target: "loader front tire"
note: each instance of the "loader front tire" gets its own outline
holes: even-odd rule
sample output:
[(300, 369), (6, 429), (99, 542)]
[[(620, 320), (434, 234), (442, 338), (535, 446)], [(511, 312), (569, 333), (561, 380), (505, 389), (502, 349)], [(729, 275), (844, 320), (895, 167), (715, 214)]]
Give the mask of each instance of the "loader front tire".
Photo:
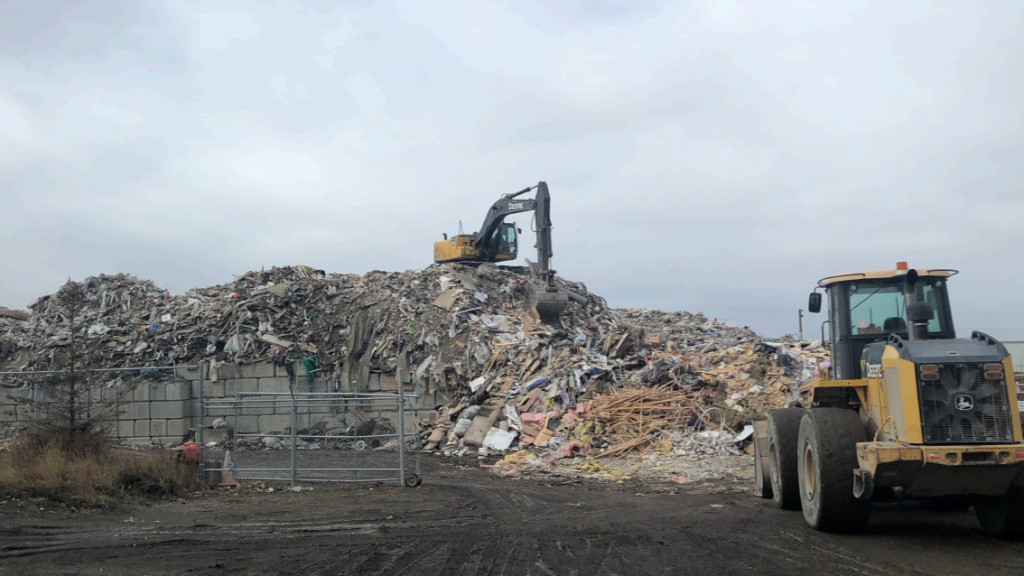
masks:
[(801, 507), (797, 468), (798, 437), (801, 419), (806, 411), (800, 408), (773, 409), (768, 415), (768, 442), (769, 460), (771, 464), (770, 476), (772, 497), (776, 505), (782, 510), (797, 510)]
[(807, 411), (802, 419), (799, 433), (798, 466), (799, 492), (805, 520), (815, 529), (830, 532), (855, 532), (866, 528), (870, 518), (871, 500), (861, 500), (855, 497), (853, 492), (854, 470), (859, 467), (855, 443), (866, 441), (866, 431), (858, 413), (850, 409), (830, 408), (815, 408)]
[(1011, 540), (1024, 540), (1024, 488), (1012, 487), (1006, 494), (998, 496), (980, 496), (975, 499), (974, 504), (976, 514), (981, 525), (986, 534), (993, 537)]

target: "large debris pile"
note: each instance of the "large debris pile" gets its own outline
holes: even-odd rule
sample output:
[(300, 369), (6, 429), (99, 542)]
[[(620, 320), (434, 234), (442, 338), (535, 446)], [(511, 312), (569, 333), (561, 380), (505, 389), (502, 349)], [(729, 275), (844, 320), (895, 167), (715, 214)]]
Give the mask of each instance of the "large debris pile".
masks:
[[(570, 456), (618, 456), (645, 450), (666, 454), (696, 444), (718, 446), (743, 439), (739, 426), (795, 399), (803, 382), (815, 376), (827, 354), (815, 343), (805, 345), (762, 342), (751, 331), (722, 325), (699, 314), (623, 310), (611, 312), (612, 324), (593, 323), (594, 332), (583, 330), (571, 339), (560, 339), (555, 328), (533, 324), (529, 335), (541, 344), (543, 363), (499, 357), (487, 363), (462, 397), (423, 420), (425, 449), (461, 454), (535, 448), (555, 459)], [(527, 456), (521, 453), (506, 462), (516, 471)], [(536, 453), (527, 460), (538, 462)]]
[[(474, 371), (469, 364), (481, 364), (491, 356), (491, 347), (523, 343), (515, 339), (521, 311), (525, 308), (527, 278), (513, 269), (444, 265), (406, 273), (330, 274), (301, 265), (247, 273), (228, 284), (193, 290), (175, 296), (147, 281), (123, 274), (94, 276), (82, 282), (87, 305), (77, 313), (76, 328), (90, 350), (92, 364), (103, 367), (162, 366), (196, 362), (207, 357), (238, 364), (272, 359), (283, 352), (314, 355), (324, 369), (371, 360), (364, 369), (393, 373), (398, 364), (397, 351), (403, 346), (422, 370), (418, 377), (445, 384), (443, 366), (465, 376)], [(53, 367), (57, 352), (70, 343), (69, 314), (53, 296), (44, 296), (31, 305), (29, 312), (8, 311), (0, 316), (0, 336), (7, 350), (0, 364), (6, 370), (38, 370)], [(560, 282), (573, 293), (574, 301), (562, 321), (562, 331), (573, 331), (580, 324), (594, 322), (606, 306), (579, 284)], [(432, 356), (433, 369), (427, 364), (419, 361)]]
[[(371, 373), (408, 375), (420, 393), (439, 392), (452, 399), (423, 421), (423, 447), (437, 451), (500, 450), (530, 446), (608, 449), (610, 455), (653, 446), (661, 429), (700, 426), (707, 408), (718, 407), (729, 427), (784, 404), (802, 382), (814, 375), (823, 356), (792, 346), (765, 343), (749, 329), (729, 326), (698, 314), (612, 309), (582, 284), (558, 280), (571, 294), (570, 307), (557, 324), (544, 324), (527, 305), (528, 278), (512, 268), (433, 265), (424, 270), (400, 273), (330, 274), (303, 265), (250, 272), (230, 283), (173, 295), (149, 282), (125, 274), (91, 277), (82, 282), (87, 304), (76, 315), (76, 327), (92, 367), (166, 366), (207, 361), (239, 363), (299, 357), (329, 383), (328, 390), (365, 390)], [(0, 370), (38, 370), (54, 367), (59, 351), (70, 343), (69, 314), (52, 295), (33, 302), (29, 311), (0, 313)], [(623, 427), (615, 410), (602, 410), (604, 393), (656, 389), (671, 411), (638, 410), (643, 426)]]

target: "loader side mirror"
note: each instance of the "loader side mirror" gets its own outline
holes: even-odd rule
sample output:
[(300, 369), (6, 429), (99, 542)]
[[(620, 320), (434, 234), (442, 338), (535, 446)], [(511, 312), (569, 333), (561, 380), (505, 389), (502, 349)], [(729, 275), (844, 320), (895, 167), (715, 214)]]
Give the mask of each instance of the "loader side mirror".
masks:
[(821, 311), (822, 299), (822, 294), (817, 292), (812, 292), (809, 297), (808, 310), (811, 313), (818, 313)]

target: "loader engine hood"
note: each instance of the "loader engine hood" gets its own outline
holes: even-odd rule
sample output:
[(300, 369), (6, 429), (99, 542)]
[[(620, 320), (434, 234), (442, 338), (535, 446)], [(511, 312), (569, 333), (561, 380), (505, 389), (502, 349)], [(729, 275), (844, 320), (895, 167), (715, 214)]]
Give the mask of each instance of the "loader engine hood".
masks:
[(893, 334), (885, 343), (878, 343), (865, 348), (863, 359), (868, 374), (876, 373), (882, 368), (884, 350), (891, 347), (898, 352), (900, 360), (913, 363), (913, 380), (908, 382), (899, 381), (899, 385), (912, 385), (916, 390), (919, 405), (922, 436), (925, 444), (982, 444), (1013, 442), (1013, 424), (1010, 398), (1007, 385), (1007, 376), (1001, 365), (1010, 354), (1002, 343), (980, 332), (974, 332), (970, 339), (945, 339), (910, 341)]
[(890, 337), (887, 343), (897, 349), (902, 359), (918, 364), (971, 363), (1002, 362), (1009, 354), (1007, 348), (999, 341), (985, 334), (975, 331), (970, 339), (947, 339), (911, 341), (902, 339), (898, 336)]

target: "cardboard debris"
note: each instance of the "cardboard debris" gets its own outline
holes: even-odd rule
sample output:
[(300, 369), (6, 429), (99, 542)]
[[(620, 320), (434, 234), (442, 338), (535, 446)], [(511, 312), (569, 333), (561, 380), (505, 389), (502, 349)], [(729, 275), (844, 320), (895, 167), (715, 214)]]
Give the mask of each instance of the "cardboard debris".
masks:
[(291, 348), (294, 344), (294, 343), (269, 335), (262, 335), (260, 338), (261, 341), (285, 348)]
[(448, 289), (434, 300), (433, 305), (443, 309), (447, 311), (452, 309), (456, 301), (458, 290), (452, 289)]

